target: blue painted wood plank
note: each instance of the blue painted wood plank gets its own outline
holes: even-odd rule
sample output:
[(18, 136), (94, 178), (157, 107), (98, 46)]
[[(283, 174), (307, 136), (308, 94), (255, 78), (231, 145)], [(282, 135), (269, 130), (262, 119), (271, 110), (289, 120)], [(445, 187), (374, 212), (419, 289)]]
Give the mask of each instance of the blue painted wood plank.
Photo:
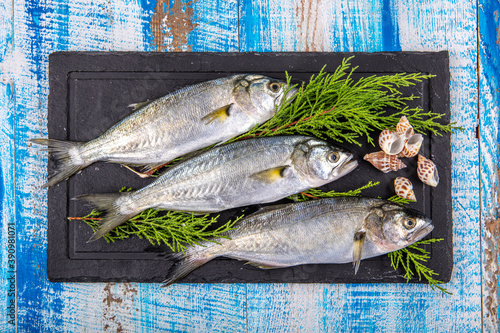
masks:
[(311, 51), (350, 52), (400, 51), (398, 24), (398, 16), (392, 14), (397, 11), (398, 2), (393, 0), (346, 2), (339, 1), (299, 0), (284, 1), (263, 0), (259, 1), (240, 1), (239, 7), (240, 27), (240, 51)]
[(451, 1), (412, 0), (361, 2), (279, 1), (263, 0), (240, 3), (241, 51), (279, 51), (283, 50), (312, 51), (390, 51), (394, 50), (427, 51), (450, 50), (452, 120), (464, 127), (464, 131), (452, 137), (452, 162), (454, 242), (454, 271), (451, 282), (445, 286), (455, 295), (442, 297), (425, 285), (282, 285), (247, 285), (248, 331), (350, 331), (354, 329), (373, 331), (403, 331), (408, 327), (415, 331), (481, 331), (481, 282), (479, 214), (479, 166), (478, 143), (475, 137), (477, 119), (476, 8), (473, 3), (458, 3)]
[(143, 11), (149, 13), (145, 19), (144, 39), (148, 42), (144, 50), (153, 51), (194, 51), (201, 52), (238, 51), (238, 30), (237, 1), (215, 0), (216, 1), (182, 0), (171, 1), (165, 0), (142, 2)]
[(62, 307), (60, 301), (56, 298), (46, 296), (50, 294), (55, 295), (62, 289), (57, 285), (49, 286), (46, 277), (46, 193), (37, 185), (46, 175), (46, 161), (39, 152), (29, 146), (27, 139), (46, 134), (46, 108), (48, 89), (47, 56), (59, 43), (67, 40), (67, 26), (62, 18), (65, 9), (59, 7), (54, 3), (44, 3), (46, 4), (17, 2), (14, 6), (14, 43), (17, 55), (15, 82), (15, 92), (16, 96), (15, 107), (16, 111), (15, 128), (16, 177), (15, 190), (16, 217), (18, 244), (17, 250), (18, 270), (18, 331), (30, 331), (49, 323), (59, 325), (63, 322), (54, 314)]
[(481, 169), (481, 218), (483, 255), (482, 259), (483, 269), (483, 319), (485, 331), (500, 331), (498, 307), (499, 303), (499, 250), (500, 242), (499, 189), (500, 135), (499, 130), (500, 120), (499, 116), (500, 106), (500, 41), (498, 33), (500, 26), (500, 5), (497, 1), (481, 0), (479, 4), (478, 19), (479, 41), (479, 102)]
[(13, 75), (14, 71), (13, 64), (14, 60), (13, 37), (12, 2), (0, 3), (0, 15), (3, 19), (0, 24), (0, 149), (0, 241), (2, 245), (0, 252), (0, 296), (2, 311), (0, 318), (0, 331), (5, 332), (16, 332), (16, 317), (17, 313), (16, 294), (17, 283), (16, 274), (16, 228), (14, 210), (14, 103), (15, 100)]
[(208, 1), (204, 0), (202, 1), (193, 1), (194, 19), (196, 27), (189, 35), (187, 42), (193, 52), (235, 52), (239, 50), (237, 5), (238, 1), (234, 0), (218, 0)]
[(241, 284), (180, 284), (169, 288), (162, 289), (157, 285), (151, 285), (147, 288), (141, 288), (141, 302), (142, 308), (141, 328), (142, 332), (161, 331), (200, 332), (244, 332), (246, 328), (246, 308), (245, 285)]

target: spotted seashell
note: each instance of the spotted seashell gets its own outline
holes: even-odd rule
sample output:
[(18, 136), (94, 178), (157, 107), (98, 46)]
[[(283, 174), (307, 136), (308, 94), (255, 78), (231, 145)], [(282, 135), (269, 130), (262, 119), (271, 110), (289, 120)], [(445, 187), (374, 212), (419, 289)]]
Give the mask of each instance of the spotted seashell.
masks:
[(379, 145), (382, 150), (386, 153), (390, 155), (396, 155), (400, 153), (404, 147), (405, 142), (404, 138), (398, 135), (397, 132), (390, 131), (389, 129), (385, 129), (380, 133), (379, 138)]
[(411, 137), (414, 133), (412, 125), (409, 122), (406, 117), (407, 116), (402, 116), (396, 126), (396, 132), (401, 136), (402, 136), (407, 139)]
[(430, 160), (426, 158), (419, 154), (418, 156), (418, 160), (417, 173), (419, 178), (423, 183), (434, 187), (438, 185), (439, 181), (439, 177), (437, 169), (434, 163)]
[(400, 154), (398, 156), (402, 157), (406, 157), (408, 158), (413, 157), (417, 155), (419, 151), (423, 141), (423, 136), (420, 134), (416, 134), (411, 136), (408, 140), (406, 140), (404, 147)]
[(364, 160), (368, 161), (375, 167), (381, 171), (385, 173), (392, 171), (396, 171), (400, 169), (407, 167), (396, 155), (389, 155), (382, 151), (368, 154), (364, 155)]
[(414, 193), (413, 188), (411, 181), (407, 178), (403, 177), (398, 177), (394, 180), (394, 184), (396, 195), (403, 198), (410, 200), (416, 201), (416, 197)]

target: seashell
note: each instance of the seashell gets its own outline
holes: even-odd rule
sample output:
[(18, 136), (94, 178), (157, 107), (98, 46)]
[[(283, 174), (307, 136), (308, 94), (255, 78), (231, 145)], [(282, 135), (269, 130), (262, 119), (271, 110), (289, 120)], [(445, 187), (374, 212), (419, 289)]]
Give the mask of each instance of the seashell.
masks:
[(408, 158), (413, 157), (417, 155), (419, 151), (423, 141), (423, 136), (420, 134), (416, 134), (411, 136), (408, 140), (406, 140), (404, 147), (400, 154), (397, 155), (401, 157), (406, 157)]
[(368, 161), (375, 167), (381, 171), (385, 173), (392, 171), (396, 171), (400, 169), (407, 167), (396, 155), (389, 155), (382, 151), (368, 154), (364, 155), (364, 160)]
[(412, 126), (407, 119), (406, 116), (402, 116), (396, 126), (396, 132), (401, 136), (402, 136), (407, 139), (411, 137), (414, 133), (413, 127)]
[(439, 181), (439, 177), (438, 173), (437, 168), (433, 162), (419, 154), (418, 156), (418, 160), (417, 173), (419, 178), (423, 183), (434, 187), (438, 185)]
[(398, 177), (394, 180), (394, 184), (396, 195), (403, 198), (411, 200), (416, 201), (416, 197), (413, 190), (413, 186), (411, 182), (408, 178), (402, 177)]
[(396, 132), (390, 131), (389, 129), (385, 129), (380, 133), (379, 138), (379, 145), (382, 150), (389, 155), (397, 155), (403, 150), (405, 141), (403, 137), (399, 136)]

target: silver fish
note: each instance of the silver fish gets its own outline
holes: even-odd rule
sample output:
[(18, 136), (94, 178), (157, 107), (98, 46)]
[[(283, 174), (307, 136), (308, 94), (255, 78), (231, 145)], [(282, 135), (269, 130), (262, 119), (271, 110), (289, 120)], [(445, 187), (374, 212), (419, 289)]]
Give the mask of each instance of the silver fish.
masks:
[(146, 165), (153, 168), (180, 156), (229, 139), (243, 133), (271, 118), (282, 103), (290, 101), (297, 91), (294, 87), (286, 93), (287, 87), (285, 82), (261, 75), (241, 74), (209, 81), (184, 88), (154, 101), (132, 105), (137, 111), (115, 125), (99, 137), (86, 143), (63, 141), (48, 139), (32, 139), (34, 143), (48, 146), (48, 150), (61, 162), (44, 187), (50, 187), (67, 178), (78, 171), (97, 161), (105, 161), (133, 165)]
[(432, 221), (420, 212), (386, 200), (357, 197), (338, 197), (267, 207), (237, 222), (234, 226), (235, 230), (229, 231), (226, 235), (228, 239), (218, 238), (216, 243), (207, 241), (186, 249), (184, 253), (176, 253), (169, 256), (175, 261), (164, 283), (166, 287), (212, 259), (222, 256), (245, 261), (260, 268), (281, 268), (305, 264), (339, 264), (353, 262), (356, 274), (361, 260), (401, 249), (423, 238), (433, 230)]
[(216, 147), (184, 161), (171, 168), (149, 185), (135, 192), (87, 195), (79, 197), (92, 203), (108, 213), (102, 221), (101, 228), (92, 236), (91, 240), (97, 239), (132, 217), (149, 208), (183, 211), (202, 214), (255, 204), (272, 202), (307, 189), (320, 186), (335, 180), (352, 171), (357, 165), (351, 153), (321, 140), (305, 136), (285, 136), (279, 137), (257, 138), (239, 141)]

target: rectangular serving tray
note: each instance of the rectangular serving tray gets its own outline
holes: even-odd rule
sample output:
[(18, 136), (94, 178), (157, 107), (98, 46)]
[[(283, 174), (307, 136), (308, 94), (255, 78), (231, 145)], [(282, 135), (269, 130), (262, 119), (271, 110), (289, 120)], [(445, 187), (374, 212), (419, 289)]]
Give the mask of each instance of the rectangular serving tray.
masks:
[[(87, 141), (95, 138), (133, 111), (127, 105), (158, 98), (190, 84), (238, 73), (256, 73), (284, 79), (286, 70), (294, 79), (307, 80), (326, 66), (326, 71), (334, 71), (344, 58), (354, 56), (350, 63), (357, 67), (354, 77), (400, 73), (428, 73), (436, 76), (401, 91), (406, 95), (415, 95), (420, 97), (407, 105), (445, 114), (442, 123), (449, 123), (449, 67), (448, 52), (349, 53), (139, 53), (117, 52), (59, 52), (51, 54), (49, 60), (49, 75), (50, 89), (48, 115), (49, 138), (62, 140)], [(150, 183), (154, 179), (142, 179), (118, 164), (96, 163), (48, 190), (48, 277), (50, 281), (95, 282), (162, 282), (172, 263), (160, 254), (167, 248), (154, 246), (136, 237), (109, 244), (103, 239), (90, 243), (86, 243), (92, 233), (91, 228), (81, 221), (69, 221), (67, 217), (79, 217), (88, 214), (92, 208), (83, 202), (69, 199), (82, 194), (118, 192), (123, 186), (138, 189)], [(394, 195), (393, 180), (398, 176), (408, 177), (414, 185), (417, 201), (409, 206), (425, 213), (433, 219), (435, 228), (430, 237), (445, 239), (441, 242), (425, 246), (432, 253), (427, 265), (439, 274), (438, 279), (448, 283), (453, 267), (452, 246), (451, 169), (450, 135), (436, 136), (427, 133), (420, 153), (436, 162), (441, 181), (436, 188), (423, 185), (416, 176), (416, 158), (403, 160), (408, 168), (384, 174), (362, 159), (366, 153), (377, 151), (378, 147), (365, 144), (361, 147), (347, 144), (343, 145), (356, 154), (360, 163), (358, 168), (348, 175), (321, 188), (325, 190), (349, 191), (373, 181), (379, 181), (380, 185), (362, 192), (367, 196), (386, 198)], [(305, 265), (283, 269), (263, 270), (236, 260), (224, 258), (216, 259), (196, 270), (181, 281), (189, 283), (280, 283), (284, 282), (307, 283), (399, 283), (406, 282), (402, 271), (394, 271), (387, 255), (362, 261), (358, 272), (355, 276), (352, 264), (336, 265)], [(241, 213), (240, 208), (221, 213), (220, 221), (225, 221)], [(49, 157), (49, 174), (54, 169), (54, 160)], [(253, 205), (247, 212), (259, 208)]]

